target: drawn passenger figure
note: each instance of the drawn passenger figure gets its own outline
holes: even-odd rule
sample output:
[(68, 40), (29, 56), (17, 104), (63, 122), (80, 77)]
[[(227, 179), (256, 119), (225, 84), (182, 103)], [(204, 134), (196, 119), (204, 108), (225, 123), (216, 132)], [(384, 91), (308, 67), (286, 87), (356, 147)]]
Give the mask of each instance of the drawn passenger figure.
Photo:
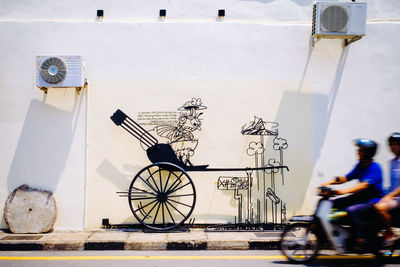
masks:
[(192, 165), (189, 159), (193, 155), (196, 148), (198, 144), (198, 139), (195, 139), (193, 132), (201, 130), (201, 121), (199, 117), (203, 114), (202, 112), (198, 113), (197, 111), (206, 109), (206, 107), (202, 105), (201, 98), (191, 98), (193, 99), (187, 102), (177, 110), (182, 111), (179, 116), (178, 121), (176, 126), (166, 125), (156, 126), (154, 129), (159, 136), (167, 138), (169, 143), (174, 150), (179, 159), (186, 165)]

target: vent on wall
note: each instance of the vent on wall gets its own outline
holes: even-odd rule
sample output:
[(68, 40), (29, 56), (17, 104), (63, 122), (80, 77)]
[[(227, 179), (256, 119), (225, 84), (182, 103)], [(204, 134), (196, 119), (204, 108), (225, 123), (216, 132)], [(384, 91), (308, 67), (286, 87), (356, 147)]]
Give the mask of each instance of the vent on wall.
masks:
[(344, 2), (317, 2), (313, 7), (313, 16), (312, 29), (313, 45), (322, 38), (338, 38), (345, 39), (345, 45), (360, 39), (365, 35), (366, 29), (367, 5), (366, 3)]
[(47, 93), (47, 88), (75, 87), (79, 92), (81, 88), (86, 85), (86, 75), (85, 58), (81, 56), (77, 55), (71, 55), (67, 56), (36, 56), (36, 85), (41, 89)]

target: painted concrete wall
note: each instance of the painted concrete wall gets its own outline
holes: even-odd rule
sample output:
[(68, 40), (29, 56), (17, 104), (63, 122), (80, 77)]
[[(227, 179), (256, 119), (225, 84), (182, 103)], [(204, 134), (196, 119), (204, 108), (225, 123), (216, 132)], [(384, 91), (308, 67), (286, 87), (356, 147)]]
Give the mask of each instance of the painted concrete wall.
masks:
[[(136, 120), (139, 112), (174, 111), (193, 97), (200, 98), (205, 106), (201, 131), (195, 133), (200, 142), (192, 161), (196, 164), (209, 164), (214, 167), (245, 167), (254, 165), (254, 159), (245, 153), (252, 138), (241, 135), (240, 128), (255, 116), (279, 123), (279, 134), (290, 143), (283, 156), (291, 171), (285, 174), (285, 185), (278, 183), (277, 192), (287, 202), (288, 216), (311, 208), (314, 186), (333, 176), (345, 174), (355, 163), (355, 153), (351, 141), (359, 137), (372, 138), (382, 144), (376, 158), (385, 168), (390, 155), (385, 145), (386, 139), (391, 132), (399, 130), (396, 122), (400, 109), (397, 103), (400, 98), (399, 84), (400, 4), (396, 1), (368, 1), (368, 15), (367, 36), (344, 49), (340, 40), (321, 40), (314, 49), (310, 45), (312, 1), (112, 1), (61, 1), (42, 1), (40, 5), (29, 1), (1, 1), (0, 6), (0, 49), (3, 53), (0, 65), (0, 128), (2, 132), (0, 143), (0, 203), (4, 203), (9, 193), (23, 183), (55, 192), (59, 210), (56, 229), (98, 228), (102, 218), (109, 218), (112, 223), (134, 223), (126, 200), (117, 196), (116, 192), (127, 188), (132, 177), (149, 162), (137, 141), (112, 123), (108, 117), (119, 107)], [(86, 56), (89, 87), (78, 96), (73, 89), (53, 89), (46, 95), (35, 87), (35, 55), (80, 54)], [(233, 222), (237, 205), (230, 193), (216, 190), (218, 175), (243, 175), (237, 174), (194, 173), (193, 178), (198, 193), (197, 204), (193, 215), (198, 223)], [(271, 147), (271, 138), (266, 141), (267, 157), (280, 157)], [(160, 8), (167, 8), (167, 17), (163, 22), (157, 17)], [(227, 14), (223, 21), (217, 21), (217, 9), (225, 9)], [(95, 18), (97, 8), (105, 10), (103, 21)]]

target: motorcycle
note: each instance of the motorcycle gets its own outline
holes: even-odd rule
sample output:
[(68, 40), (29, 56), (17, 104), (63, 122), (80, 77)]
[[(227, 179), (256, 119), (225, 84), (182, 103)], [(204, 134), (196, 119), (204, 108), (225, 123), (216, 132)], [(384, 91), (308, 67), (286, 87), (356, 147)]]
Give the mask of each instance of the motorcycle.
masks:
[(391, 257), (395, 249), (399, 247), (399, 240), (390, 246), (384, 246), (384, 239), (381, 233), (382, 228), (378, 214), (368, 217), (362, 228), (369, 230), (364, 231), (366, 241), (364, 246), (360, 247), (357, 242), (351, 228), (347, 214), (343, 211), (336, 211), (332, 214), (332, 207), (333, 203), (329, 199), (335, 195), (335, 191), (327, 187), (320, 187), (318, 195), (322, 198), (318, 202), (314, 215), (308, 216), (295, 216), (290, 219), (290, 224), (286, 228), (282, 234), (280, 242), (280, 249), (283, 254), (291, 263), (308, 263), (315, 259), (321, 249), (325, 248), (334, 250), (336, 254), (356, 253), (359, 254), (371, 253), (376, 255), (380, 261), (387, 257)]

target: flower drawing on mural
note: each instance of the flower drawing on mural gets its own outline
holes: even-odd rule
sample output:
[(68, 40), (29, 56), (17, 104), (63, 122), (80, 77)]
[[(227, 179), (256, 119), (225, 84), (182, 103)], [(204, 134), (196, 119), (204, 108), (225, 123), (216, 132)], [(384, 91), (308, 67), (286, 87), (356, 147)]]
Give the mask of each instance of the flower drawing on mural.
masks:
[(161, 125), (154, 128), (158, 135), (162, 137), (167, 138), (168, 142), (174, 150), (180, 160), (186, 164), (191, 165), (189, 158), (193, 155), (195, 150), (198, 144), (198, 140), (193, 133), (201, 130), (201, 121), (200, 117), (203, 113), (197, 111), (206, 109), (206, 107), (202, 105), (202, 102), (200, 98), (194, 98), (184, 103), (177, 111), (182, 111), (179, 115), (177, 125), (173, 126), (169, 125)]
[[(274, 145), (273, 144), (273, 149), (280, 152), (280, 161), (282, 165), (283, 163), (283, 150), (284, 150), (288, 148), (288, 144), (286, 139), (282, 138), (275, 137), (273, 141)], [(281, 171), (282, 178), (282, 182), (284, 185), (284, 174), (282, 169)]]
[[(281, 165), (281, 163), (275, 159), (274, 158), (270, 158), (267, 163), (266, 167), (276, 167)], [(265, 172), (269, 174), (276, 173), (280, 172), (279, 171), (279, 169), (266, 169)]]
[(253, 156), (258, 154), (262, 154), (264, 151), (264, 147), (262, 143), (260, 142), (250, 142), (246, 152), (249, 156)]
[(283, 138), (281, 138), (275, 137), (273, 141), (274, 144), (273, 147), (274, 150), (279, 150), (286, 149), (288, 146), (287, 140)]

